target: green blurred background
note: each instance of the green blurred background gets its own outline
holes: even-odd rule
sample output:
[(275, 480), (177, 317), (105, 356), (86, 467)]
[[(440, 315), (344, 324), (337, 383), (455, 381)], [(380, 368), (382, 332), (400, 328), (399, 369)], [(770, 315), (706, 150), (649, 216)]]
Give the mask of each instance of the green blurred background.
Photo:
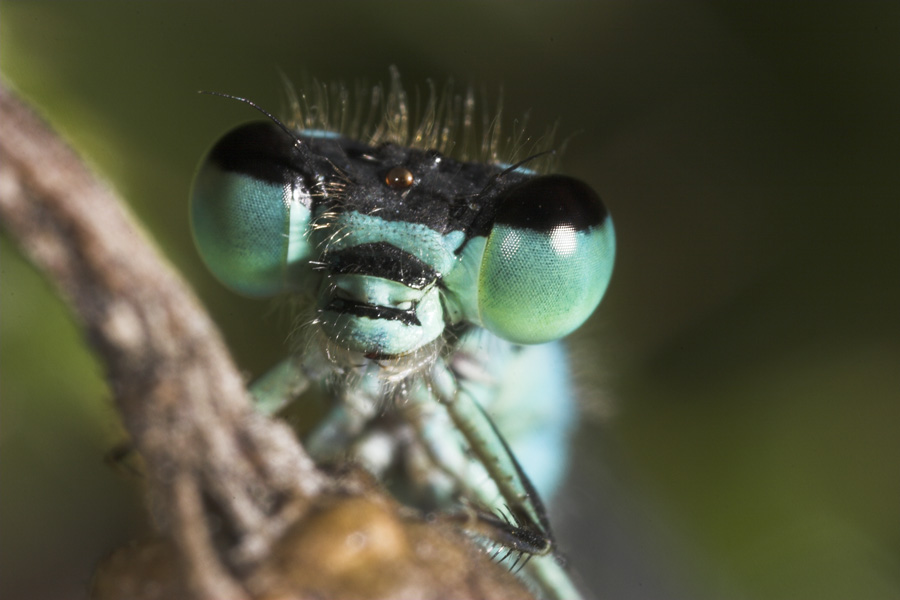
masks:
[[(601, 598), (900, 599), (900, 3), (651, 2), (529, 3), (247, 2), (5, 2), (0, 3), (0, 68), (6, 81), (25, 93), (122, 194), (157, 245), (193, 285), (223, 329), (242, 369), (257, 375), (284, 353), (284, 321), (269, 303), (240, 300), (216, 285), (198, 261), (189, 236), (186, 202), (192, 172), (201, 154), (225, 129), (256, 116), (244, 105), (194, 93), (202, 89), (243, 95), (277, 111), (283, 106), (281, 78), (384, 82), (395, 63), (409, 88), (450, 79), (494, 94), (502, 83), (508, 117), (530, 111), (534, 133), (560, 119), (561, 138), (572, 133), (561, 169), (589, 181), (602, 194), (615, 218), (620, 256), (608, 298), (571, 344), (586, 410), (575, 467), (555, 510), (561, 538), (589, 588)], [(0, 290), (2, 350), (0, 445), (0, 598), (68, 599), (84, 597), (93, 563), (114, 545), (146, 529), (134, 485), (103, 465), (103, 454), (121, 438), (100, 368), (85, 348), (65, 306), (3, 236)]]

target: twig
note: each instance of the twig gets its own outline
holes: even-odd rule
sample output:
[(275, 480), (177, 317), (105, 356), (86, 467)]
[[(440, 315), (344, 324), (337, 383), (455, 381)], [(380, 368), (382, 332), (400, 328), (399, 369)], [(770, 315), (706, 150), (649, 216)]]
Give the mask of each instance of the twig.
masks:
[[(80, 318), (91, 346), (101, 356), (120, 415), (147, 467), (147, 487), (158, 529), (174, 547), (186, 589), (196, 598), (223, 600), (256, 597), (302, 598), (327, 589), (329, 597), (363, 597), (347, 583), (353, 579), (346, 571), (323, 572), (336, 561), (334, 551), (309, 541), (310, 529), (347, 503), (348, 489), (320, 472), (285, 425), (261, 417), (252, 410), (245, 388), (217, 329), (188, 288), (149, 245), (113, 193), (86, 169), (78, 156), (8, 90), (0, 86), (0, 215), (4, 227), (47, 275)], [(392, 553), (384, 548), (371, 560), (352, 567), (380, 582), (359, 589), (420, 597), (523, 597), (520, 584), (452, 529), (440, 524), (425, 526), (368, 486), (356, 487), (358, 500), (381, 507), (411, 552)], [(346, 520), (324, 527), (324, 538), (349, 539)], [(383, 585), (392, 569), (406, 579), (400, 588)], [(364, 530), (380, 520), (376, 511), (352, 531)], [(324, 567), (310, 566), (310, 561), (322, 560)], [(164, 549), (155, 555), (171, 561)]]
[(229, 576), (217, 569), (213, 544), (204, 519), (204, 499), (225, 515), (234, 537), (242, 542), (232, 558), (235, 568), (250, 566), (282, 531), (290, 519), (277, 517), (290, 499), (315, 494), (325, 481), (284, 425), (258, 418), (251, 409), (243, 383), (216, 328), (184, 283), (158, 258), (109, 189), (97, 181), (76, 156), (46, 125), (4, 89), (0, 93), (0, 207), (5, 227), (48, 275), (82, 320), (89, 342), (102, 358), (116, 403), (134, 445), (146, 461), (150, 494), (160, 530), (176, 541), (194, 579), (191, 586), (201, 597), (237, 598), (242, 596)]

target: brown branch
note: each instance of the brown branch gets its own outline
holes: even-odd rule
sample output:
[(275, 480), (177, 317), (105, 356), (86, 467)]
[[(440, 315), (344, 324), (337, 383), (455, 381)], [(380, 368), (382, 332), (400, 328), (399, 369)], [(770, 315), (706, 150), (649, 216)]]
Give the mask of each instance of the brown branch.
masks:
[[(202, 599), (341, 597), (524, 597), (519, 582), (479, 552), (455, 527), (440, 521), (426, 525), (357, 477), (336, 481), (319, 472), (285, 425), (264, 418), (253, 412), (244, 385), (215, 326), (182, 280), (163, 262), (131, 220), (116, 196), (86, 169), (75, 153), (9, 91), (0, 87), (0, 215), (4, 227), (54, 284), (83, 324), (88, 341), (101, 358), (121, 417), (146, 465), (148, 495), (163, 540), (141, 548), (142, 559), (114, 557), (129, 564), (124, 570), (113, 560), (105, 568), (105, 589), (97, 597), (166, 597), (165, 592), (142, 596), (134, 589), (163, 572), (176, 574), (172, 589)], [(350, 538), (368, 540), (366, 560), (344, 561)]]
[(163, 263), (132, 222), (112, 192), (85, 169), (78, 157), (31, 112), (4, 90), (0, 94), (0, 206), (5, 226), (53, 282), (81, 319), (89, 341), (106, 366), (109, 383), (126, 428), (147, 465), (149, 488), (159, 527), (181, 549), (198, 596), (224, 599), (241, 597), (238, 586), (209, 558), (217, 554), (201, 516), (205, 499), (223, 513), (239, 545), (229, 559), (234, 567), (250, 566), (291, 521), (278, 513), (289, 506), (286, 500), (314, 494), (325, 481), (283, 425), (261, 419), (253, 413), (241, 380), (216, 328), (184, 283)]

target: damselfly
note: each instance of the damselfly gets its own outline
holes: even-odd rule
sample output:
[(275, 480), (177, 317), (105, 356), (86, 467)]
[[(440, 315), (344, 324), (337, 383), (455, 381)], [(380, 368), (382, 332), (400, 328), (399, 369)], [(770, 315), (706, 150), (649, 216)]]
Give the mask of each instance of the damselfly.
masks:
[(312, 388), (324, 389), (332, 402), (331, 410), (304, 440), (307, 450), (319, 461), (349, 456), (379, 477), (393, 472), (392, 489), (409, 503), (430, 510), (464, 506), (478, 517), (478, 539), (501, 559), (526, 565), (521, 574), (542, 597), (579, 597), (561, 562), (541, 499), (552, 495), (565, 469), (567, 436), (575, 418), (564, 352), (558, 341), (582, 324), (601, 301), (611, 275), (616, 243), (611, 221), (594, 190), (576, 178), (545, 173), (551, 153), (514, 135), (504, 157), (498, 117), (476, 124), (474, 95), (431, 94), (417, 120), (410, 117), (409, 102), (395, 71), (388, 92), (375, 88), (368, 110), (356, 110), (345, 89), (320, 86), (316, 98), (291, 96), (293, 115), (285, 124), (251, 102), (269, 120), (241, 126), (221, 138), (206, 156), (195, 179), (191, 203), (192, 230), (203, 259), (218, 279), (237, 292), (252, 296), (288, 295), (298, 308), (293, 353), (250, 388), (263, 411), (274, 413)]

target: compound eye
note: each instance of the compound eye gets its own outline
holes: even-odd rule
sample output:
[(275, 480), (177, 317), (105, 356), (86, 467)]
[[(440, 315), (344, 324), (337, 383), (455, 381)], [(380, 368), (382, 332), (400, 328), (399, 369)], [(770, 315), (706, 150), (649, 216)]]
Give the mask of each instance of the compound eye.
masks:
[(309, 196), (304, 187), (302, 178), (292, 164), (293, 140), (275, 125), (263, 122), (245, 125), (232, 130), (216, 143), (202, 162), (194, 181), (191, 198), (191, 226), (196, 245), (205, 264), (221, 282), (238, 293), (259, 297), (273, 295), (294, 287), (297, 269), (310, 255), (306, 234), (310, 219)]
[(574, 178), (558, 175), (536, 177), (510, 190), (501, 201), (485, 247), (479, 277), (478, 299), (479, 315), (483, 325), (500, 337), (517, 343), (530, 344), (545, 342), (561, 338), (580, 326), (596, 308), (605, 292), (611, 277), (615, 253), (615, 236), (611, 220), (597, 194), (586, 184)]

